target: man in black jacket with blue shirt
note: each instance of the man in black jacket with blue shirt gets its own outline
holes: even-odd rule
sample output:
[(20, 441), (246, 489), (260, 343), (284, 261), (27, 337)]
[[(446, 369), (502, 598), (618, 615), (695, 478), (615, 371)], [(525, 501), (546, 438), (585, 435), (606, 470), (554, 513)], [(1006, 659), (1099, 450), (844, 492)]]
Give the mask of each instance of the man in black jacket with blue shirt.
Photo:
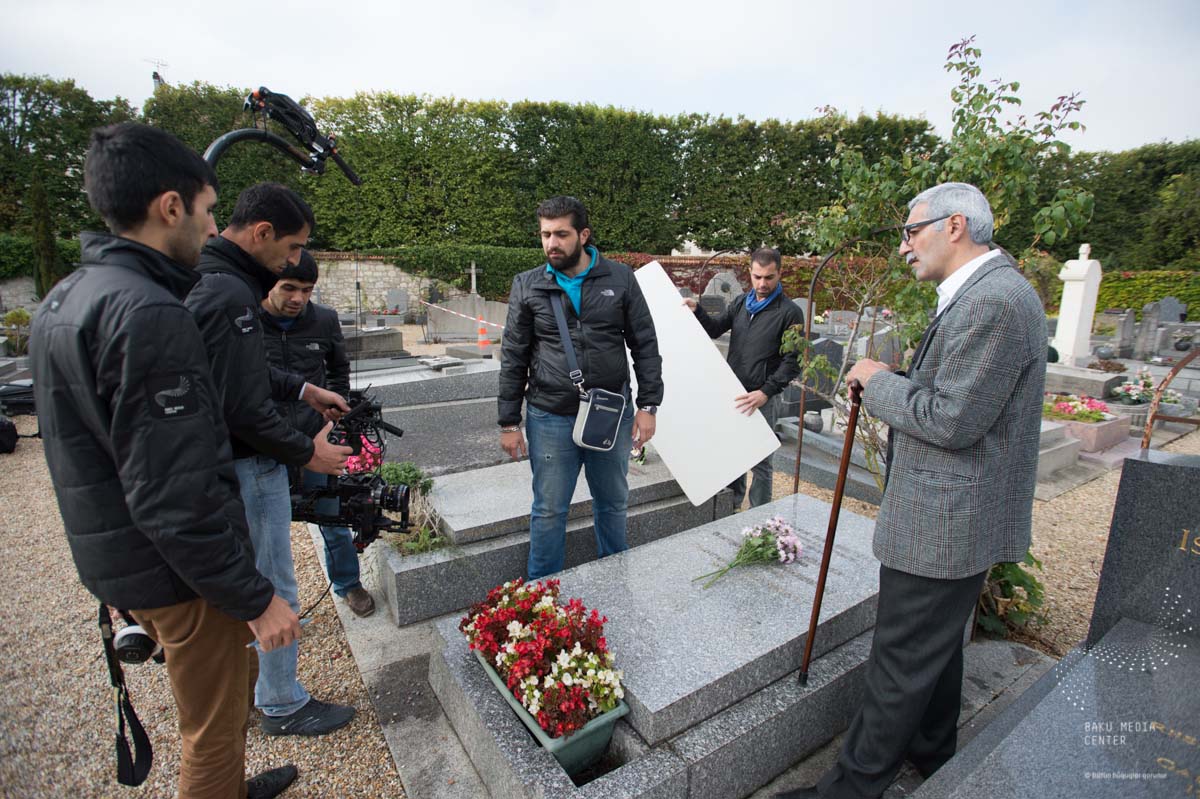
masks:
[[(586, 207), (574, 197), (557, 196), (542, 202), (537, 209), (541, 239), (549, 263), (517, 275), (513, 280), (503, 341), (498, 406), (501, 446), (514, 460), (529, 452), (533, 481), (528, 579), (536, 579), (563, 569), (567, 510), (582, 466), (591, 492), (598, 553), (601, 557), (626, 550), (627, 472), (631, 443), (647, 444), (655, 432), (655, 414), (663, 396), (661, 363), (653, 321), (631, 267), (602, 257), (592, 243)], [(614, 445), (606, 452), (576, 446), (572, 436), (580, 400), (570, 375), (565, 347), (574, 347), (586, 389), (598, 388), (626, 394), (626, 406)], [(632, 356), (638, 390), (636, 414), (630, 401), (627, 345)], [(571, 340), (563, 342), (554, 310), (555, 302), (563, 309)], [(527, 417), (528, 449), (520, 425), (523, 403)]]
[[(691, 297), (684, 301), (710, 336), (714, 339), (731, 330), (727, 361), (746, 391), (732, 398), (737, 410), (749, 416), (759, 409), (772, 429), (777, 418), (781, 392), (800, 373), (796, 353), (781, 354), (782, 335), (790, 328), (804, 323), (804, 313), (783, 294), (781, 282), (781, 256), (777, 249), (761, 248), (752, 253), (750, 273), (752, 290), (734, 299), (721, 315), (714, 319)], [(753, 467), (749, 496), (751, 508), (771, 502), (773, 470), (769, 456)], [(729, 486), (735, 492), (735, 504), (740, 507), (746, 495), (746, 479), (744, 473)]]

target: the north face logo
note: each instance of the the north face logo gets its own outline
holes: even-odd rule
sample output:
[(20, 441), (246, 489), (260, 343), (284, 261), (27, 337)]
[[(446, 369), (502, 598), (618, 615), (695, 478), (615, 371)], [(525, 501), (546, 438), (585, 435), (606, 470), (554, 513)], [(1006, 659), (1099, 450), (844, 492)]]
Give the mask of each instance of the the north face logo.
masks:
[(306, 349), (313, 351), (318, 351), (321, 349), (320, 344), (316, 342), (313, 342), (306, 345)]

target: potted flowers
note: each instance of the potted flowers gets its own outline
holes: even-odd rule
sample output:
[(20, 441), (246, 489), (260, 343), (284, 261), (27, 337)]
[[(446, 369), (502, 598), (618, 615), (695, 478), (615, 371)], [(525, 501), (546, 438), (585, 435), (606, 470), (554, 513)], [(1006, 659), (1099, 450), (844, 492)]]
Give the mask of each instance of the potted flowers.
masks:
[(1081, 450), (1087, 452), (1103, 451), (1119, 443), (1128, 437), (1128, 422), (1109, 412), (1109, 407), (1106, 403), (1087, 396), (1047, 393), (1043, 406), (1043, 418), (1064, 423), (1069, 434), (1081, 442)]
[(607, 619), (594, 610), (589, 611), (578, 598), (569, 600), (565, 606), (559, 602), (559, 580), (548, 580), (528, 584), (515, 579), (491, 590), (485, 601), (474, 605), (458, 625), (490, 679), (542, 746), (552, 753), (568, 774), (575, 774), (598, 761), (610, 741), (614, 722), (628, 713), (620, 680), (622, 673), (613, 668), (614, 660), (603, 634)]

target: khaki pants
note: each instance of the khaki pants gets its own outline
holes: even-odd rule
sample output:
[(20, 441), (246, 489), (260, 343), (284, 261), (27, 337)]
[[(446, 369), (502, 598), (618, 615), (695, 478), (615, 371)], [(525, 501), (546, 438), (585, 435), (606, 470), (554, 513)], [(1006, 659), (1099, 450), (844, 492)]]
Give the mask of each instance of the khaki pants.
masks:
[(162, 645), (166, 655), (166, 666), (177, 706), (182, 744), (182, 753), (178, 787), (178, 799), (246, 799), (245, 776), (245, 741), (253, 686), (257, 676), (257, 657), (245, 646), (254, 639), (247, 625), (230, 617), (201, 598), (168, 607), (131, 611), (150, 637)]

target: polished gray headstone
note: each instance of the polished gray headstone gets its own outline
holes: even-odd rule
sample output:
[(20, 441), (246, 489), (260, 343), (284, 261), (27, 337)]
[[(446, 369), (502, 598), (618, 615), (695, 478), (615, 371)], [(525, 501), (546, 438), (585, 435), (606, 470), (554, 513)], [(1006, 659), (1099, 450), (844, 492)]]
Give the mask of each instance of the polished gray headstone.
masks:
[(405, 431), (401, 438), (389, 437), (387, 460), (399, 462), (411, 461), (427, 474), (434, 477), (493, 466), (510, 461), (510, 457), (500, 448), (498, 428), (496, 421), (496, 402), (494, 397), (401, 407), (384, 413), (385, 420)]
[(699, 304), (708, 315), (712, 317), (716, 317), (724, 313), (727, 305), (727, 301), (723, 296), (715, 295), (702, 295), (699, 300)]
[[(494, 586), (526, 574), (529, 549), (529, 534), (527, 529), (459, 546), (454, 545), (426, 553), (403, 556), (391, 549), (382, 550), (376, 562), (376, 569), (393, 622), (402, 626), (466, 607), (480, 600)], [(732, 492), (722, 491), (698, 507), (681, 495), (631, 505), (627, 518), (627, 542), (632, 548), (698, 526), (733, 513)], [(567, 568), (595, 560), (597, 555), (592, 517), (588, 515), (567, 522), (564, 557)]]
[(1098, 398), (1107, 397), (1115, 387), (1119, 385), (1127, 378), (1123, 375), (1107, 373), (1102, 371), (1060, 364), (1048, 364), (1045, 381), (1045, 391), (1049, 393), (1060, 393), (1082, 395)]
[[(357, 389), (371, 388), (372, 396), (386, 408), (475, 399), (498, 396), (498, 383), (499, 363), (493, 360), (464, 362), (465, 372), (458, 374), (449, 374), (423, 366), (419, 366), (352, 374), (351, 387)], [(495, 423), (495, 408), (491, 414)]]
[(1197, 631), (1194, 620), (1164, 628), (1129, 619), (1118, 621), (1091, 650), (1075, 649), (914, 793), (914, 799), (971, 799), (982, 796), (998, 799), (1087, 796), (1105, 799), (1193, 796), (1200, 787), (1200, 694), (1193, 687), (1200, 668), (1200, 636)]
[(1173, 605), (1177, 597), (1186, 598), (1192, 605), (1194, 614), (1200, 615), (1200, 490), (1200, 457), (1143, 450), (1135, 457), (1125, 459), (1087, 642), (1094, 645), (1122, 617), (1162, 625), (1162, 609)]
[[(457, 544), (465, 544), (528, 529), (533, 498), (531, 469), (528, 460), (510, 461), (491, 467), (445, 476), (435, 482), (429, 501), (441, 521), (441, 531)], [(683, 495), (682, 491), (660, 458), (652, 454), (645, 465), (630, 462), (628, 472), (629, 506)], [(569, 520), (591, 516), (592, 499), (584, 474), (581, 470), (568, 514)]]
[[(601, 610), (608, 616), (607, 639), (624, 672), (630, 723), (650, 745), (677, 734), (796, 669), (801, 660), (830, 506), (822, 501), (799, 494), (561, 573), (562, 593)], [(843, 509), (828, 579), (814, 656), (830, 650), (873, 627), (879, 567), (870, 550), (874, 522)], [(767, 564), (735, 569), (707, 590), (694, 578), (730, 562), (742, 542), (741, 529), (779, 515), (795, 524), (805, 547), (802, 559), (792, 564)]]

